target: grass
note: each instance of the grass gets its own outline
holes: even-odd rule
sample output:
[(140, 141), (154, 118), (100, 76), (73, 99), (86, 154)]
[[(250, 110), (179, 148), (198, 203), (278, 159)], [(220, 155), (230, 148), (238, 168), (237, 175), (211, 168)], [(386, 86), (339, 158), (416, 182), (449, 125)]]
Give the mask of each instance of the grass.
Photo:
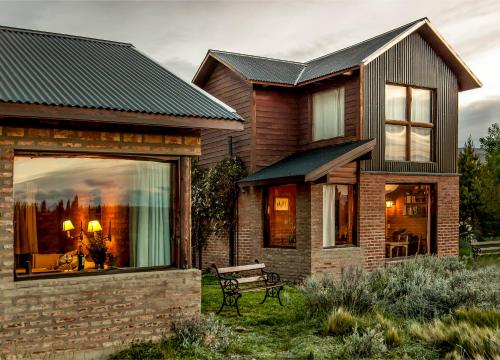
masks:
[[(111, 359), (290, 359), (423, 359), (440, 359), (450, 351), (458, 352), (463, 344), (453, 345), (462, 329), (470, 329), (481, 332), (486, 337), (498, 333), (499, 310), (460, 309), (437, 324), (430, 321), (418, 322), (394, 315), (377, 313), (373, 310), (362, 314), (351, 313), (347, 315), (341, 310), (342, 317), (349, 318), (349, 325), (354, 330), (328, 335), (324, 329), (333, 313), (317, 316), (307, 316), (303, 293), (295, 286), (286, 286), (283, 295), (285, 306), (281, 307), (276, 299), (268, 298), (263, 306), (259, 304), (263, 297), (263, 292), (245, 293), (240, 301), (240, 309), (243, 316), (238, 317), (234, 308), (227, 307), (215, 318), (231, 329), (232, 334), (228, 346), (214, 352), (203, 346), (182, 346), (177, 339), (169, 339), (156, 344), (148, 343), (139, 344), (114, 355)], [(216, 278), (211, 275), (204, 275), (202, 281), (202, 314), (209, 314), (218, 311), (221, 301), (221, 291)], [(451, 327), (452, 331), (435, 340), (423, 335), (419, 337), (417, 332), (442, 332), (442, 326)], [(483, 266), (481, 262), (473, 266)]]

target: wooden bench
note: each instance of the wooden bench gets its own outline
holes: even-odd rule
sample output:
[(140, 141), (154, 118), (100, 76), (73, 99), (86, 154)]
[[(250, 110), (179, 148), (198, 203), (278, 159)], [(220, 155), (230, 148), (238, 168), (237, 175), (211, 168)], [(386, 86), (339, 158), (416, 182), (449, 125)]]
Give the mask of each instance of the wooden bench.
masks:
[(478, 256), (500, 254), (500, 241), (472, 241), (471, 244), (472, 251), (474, 259), (477, 259)]
[[(265, 264), (260, 263), (256, 260), (256, 264), (229, 267), (219, 268), (214, 263), (212, 266), (216, 271), (222, 292), (223, 296), (222, 304), (217, 313), (218, 314), (223, 310), (224, 306), (231, 306), (236, 307), (237, 314), (241, 316), (238, 304), (238, 301), (241, 297), (243, 293), (265, 290), (265, 295), (260, 304), (264, 303), (268, 297), (277, 298), (280, 305), (283, 306), (279, 293), (283, 290), (283, 284), (278, 273), (265, 271)], [(234, 277), (240, 273), (256, 270), (260, 270), (260, 275), (244, 277)], [(250, 284), (251, 286), (240, 287), (240, 285), (245, 285)]]

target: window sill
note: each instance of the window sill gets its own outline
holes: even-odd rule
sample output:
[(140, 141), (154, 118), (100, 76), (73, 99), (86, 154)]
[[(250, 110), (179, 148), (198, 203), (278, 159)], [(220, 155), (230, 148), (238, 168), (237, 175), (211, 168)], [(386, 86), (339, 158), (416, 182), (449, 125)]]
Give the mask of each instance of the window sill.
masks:
[(350, 244), (347, 244), (343, 245), (339, 245), (323, 247), (322, 249), (325, 250), (342, 249), (359, 249), (360, 247), (356, 245)]
[(267, 249), (289, 249), (296, 250), (296, 247), (294, 246), (265, 246), (262, 248)]
[(421, 161), (416, 161), (398, 160), (385, 160), (386, 163), (406, 163), (423, 164), (435, 164), (438, 162), (434, 161), (425, 161), (419, 162)]
[(82, 271), (66, 272), (60, 271), (62, 272), (39, 273), (35, 274), (23, 275), (14, 274), (14, 280), (17, 281), (40, 280), (51, 279), (60, 279), (65, 278), (84, 277), (119, 274), (129, 273), (133, 273), (148, 272), (170, 270), (178, 270), (178, 268), (174, 266), (170, 265), (171, 266), (159, 266), (139, 268), (116, 268), (107, 270), (103, 270), (89, 269)]

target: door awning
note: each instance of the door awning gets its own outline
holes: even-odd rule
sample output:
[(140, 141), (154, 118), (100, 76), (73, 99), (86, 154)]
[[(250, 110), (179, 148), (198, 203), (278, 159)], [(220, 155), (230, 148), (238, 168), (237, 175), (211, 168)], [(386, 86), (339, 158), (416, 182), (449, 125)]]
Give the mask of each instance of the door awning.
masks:
[(300, 182), (315, 181), (332, 171), (367, 154), (373, 150), (376, 143), (375, 139), (368, 139), (330, 146), (296, 153), (240, 180), (239, 184), (243, 187), (276, 183), (293, 182)]

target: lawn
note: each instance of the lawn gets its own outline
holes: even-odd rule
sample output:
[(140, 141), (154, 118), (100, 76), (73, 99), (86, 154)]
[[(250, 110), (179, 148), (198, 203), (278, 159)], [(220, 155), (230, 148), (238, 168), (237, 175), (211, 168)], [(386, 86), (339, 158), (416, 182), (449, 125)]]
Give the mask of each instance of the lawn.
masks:
[[(114, 355), (114, 359), (260, 359), (330, 359), (334, 358), (403, 359), (440, 359), (447, 352), (460, 351), (448, 359), (471, 358), (472, 351), (485, 351), (484, 359), (493, 358), (491, 354), (499, 355), (500, 342), (499, 335), (500, 315), (498, 304), (488, 310), (468, 310), (437, 316), (443, 323), (436, 323), (430, 319), (419, 319), (403, 316), (396, 311), (388, 311), (381, 317), (379, 308), (370, 310), (348, 313), (353, 325), (344, 333), (326, 332), (325, 327), (328, 317), (327, 313), (310, 314), (311, 305), (318, 297), (305, 295), (298, 286), (286, 286), (283, 296), (285, 306), (281, 307), (275, 299), (268, 298), (265, 304), (259, 305), (264, 293), (258, 292), (244, 294), (240, 302), (242, 317), (238, 317), (234, 308), (226, 307), (220, 315), (211, 315), (219, 309), (221, 298), (221, 291), (214, 275), (204, 275), (202, 282), (202, 306), (203, 320), (195, 329), (189, 324), (183, 336), (153, 344), (139, 344)], [(486, 257), (475, 264), (469, 263), (466, 269), (459, 270), (473, 273), (484, 267), (498, 266), (500, 258)], [(472, 344), (463, 344), (462, 334), (475, 334), (484, 330), (485, 334)], [(447, 334), (448, 338), (439, 342), (427, 335), (436, 333), (436, 339), (449, 329), (455, 333)], [(217, 338), (224, 338), (225, 344), (218, 348), (214, 346)], [(388, 328), (397, 333), (396, 339), (388, 338)], [(201, 338), (209, 339), (195, 344), (191, 341)], [(324, 294), (320, 293), (320, 303), (325, 302)], [(332, 320), (337, 323), (343, 319), (338, 317)], [(489, 349), (489, 341), (493, 344), (493, 349)], [(444, 332), (439, 326), (445, 327)], [(472, 346), (470, 351), (466, 346)]]

